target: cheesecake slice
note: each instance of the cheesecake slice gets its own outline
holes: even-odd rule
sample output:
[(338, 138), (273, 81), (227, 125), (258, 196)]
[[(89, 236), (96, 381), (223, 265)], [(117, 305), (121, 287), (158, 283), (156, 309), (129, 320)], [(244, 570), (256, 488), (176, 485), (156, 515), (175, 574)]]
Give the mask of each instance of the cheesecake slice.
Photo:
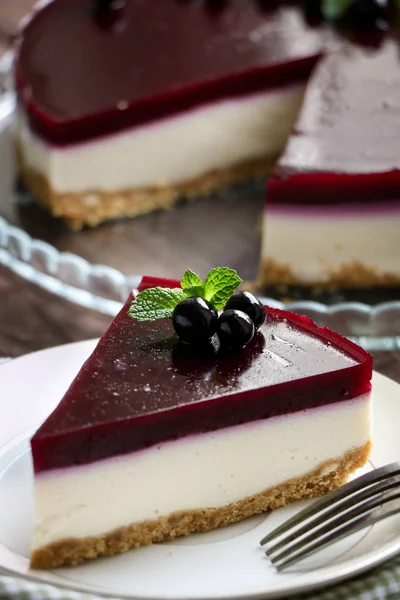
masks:
[(262, 284), (298, 286), (333, 286), (343, 288), (367, 288), (373, 286), (400, 286), (400, 280), (400, 66), (398, 43), (388, 37), (379, 48), (347, 47), (328, 56), (320, 62), (309, 84), (303, 107), (287, 146), (267, 186), (267, 201), (265, 210), (260, 277)]
[(20, 170), (24, 182), (45, 207), (77, 228), (85, 224), (93, 226), (108, 219), (134, 215), (169, 206), (179, 198), (195, 196), (248, 177), (265, 175), (281, 152), (299, 109), (307, 80), (325, 45), (325, 30), (308, 27), (299, 8), (287, 5), (268, 10), (259, 3), (232, 0), (219, 6), (211, 2), (183, 2), (168, 0), (150, 3), (137, 0), (109, 3), (108, 11), (95, 11), (95, 0), (53, 0), (41, 4), (21, 31), (15, 61), (15, 77), (18, 96), (17, 139)]
[[(127, 312), (134, 293), (105, 333), (56, 408), (31, 439), (35, 478), (35, 523), (30, 566), (42, 569), (78, 564), (89, 559), (121, 553), (132, 548), (218, 528), (298, 499), (316, 497), (346, 482), (349, 474), (366, 462), (371, 445), (370, 416), (372, 359), (366, 352), (349, 341), (303, 317), (268, 307), (265, 323), (244, 350), (228, 353), (201, 350), (178, 341), (170, 320), (140, 322), (132, 320)], [(143, 279), (140, 290), (150, 286), (177, 287), (178, 281)]]

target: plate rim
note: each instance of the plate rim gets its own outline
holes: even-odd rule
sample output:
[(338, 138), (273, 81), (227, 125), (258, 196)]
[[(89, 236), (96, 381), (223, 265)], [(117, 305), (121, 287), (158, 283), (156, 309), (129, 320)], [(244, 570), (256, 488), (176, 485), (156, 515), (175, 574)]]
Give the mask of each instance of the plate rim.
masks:
[[(282, 598), (289, 594), (301, 593), (325, 587), (330, 587), (340, 582), (353, 578), (386, 561), (398, 554), (400, 550), (400, 533), (395, 539), (384, 544), (374, 553), (369, 552), (363, 558), (355, 557), (341, 564), (330, 565), (316, 569), (319, 577), (315, 577), (314, 569), (299, 575), (291, 587), (269, 593), (267, 589), (255, 592), (234, 594), (228, 593), (215, 596), (219, 600), (261, 600), (261, 598)], [(113, 598), (118, 597), (128, 600), (183, 600), (181, 595), (166, 594), (162, 596), (148, 595), (136, 595), (94, 587), (79, 582), (69, 581), (65, 583), (59, 580), (54, 572), (42, 571), (37, 576), (32, 572), (22, 573), (6, 566), (0, 565), (4, 575), (15, 579), (19, 579), (40, 585), (50, 585), (60, 589), (83, 593), (91, 593), (106, 598)], [(70, 352), (79, 346), (81, 353), (88, 355), (96, 345), (98, 338), (64, 344), (30, 353), (17, 358), (0, 366), (0, 382), (3, 373), (19, 364), (36, 359), (44, 360), (47, 354), (57, 352)], [(26, 428), (0, 447), (0, 453), (4, 454), (12, 446), (27, 438), (33, 428)], [(385, 376), (374, 371), (373, 379), (375, 386), (381, 387), (387, 385), (397, 388), (400, 401), (400, 384)], [(205, 596), (192, 595), (189, 600), (204, 600)]]

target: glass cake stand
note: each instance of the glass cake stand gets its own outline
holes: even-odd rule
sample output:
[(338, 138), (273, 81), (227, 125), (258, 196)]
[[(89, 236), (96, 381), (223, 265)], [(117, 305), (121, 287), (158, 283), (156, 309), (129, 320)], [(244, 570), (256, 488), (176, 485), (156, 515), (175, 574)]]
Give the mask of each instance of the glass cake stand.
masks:
[[(109, 315), (115, 315), (131, 289), (137, 286), (141, 273), (158, 276), (180, 277), (187, 266), (204, 274), (211, 266), (227, 264), (236, 269), (246, 281), (256, 278), (260, 241), (260, 217), (264, 200), (264, 185), (258, 184), (240, 186), (209, 198), (183, 204), (176, 210), (155, 213), (134, 219), (111, 223), (97, 228), (74, 232), (39, 208), (25, 192), (16, 188), (12, 136), (12, 129), (15, 100), (11, 75), (11, 52), (0, 60), (0, 262), (24, 278), (68, 300)], [(272, 297), (265, 298), (266, 303), (307, 315), (319, 324), (335, 329), (370, 350), (400, 349), (400, 292), (370, 302), (344, 301), (340, 296), (328, 297), (319, 302), (311, 297), (284, 302)]]

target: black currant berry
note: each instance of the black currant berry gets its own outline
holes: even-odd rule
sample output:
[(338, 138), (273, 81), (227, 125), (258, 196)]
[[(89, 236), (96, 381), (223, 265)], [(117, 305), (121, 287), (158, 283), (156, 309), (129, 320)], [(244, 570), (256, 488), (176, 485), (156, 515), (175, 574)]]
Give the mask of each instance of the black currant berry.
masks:
[(209, 302), (200, 297), (191, 297), (183, 300), (175, 307), (172, 317), (172, 321), (175, 331), (181, 340), (190, 344), (197, 344), (206, 342), (215, 334), (218, 321), (218, 313)]
[(228, 301), (224, 309), (235, 309), (245, 313), (251, 318), (257, 330), (261, 327), (265, 320), (266, 316), (266, 312), (265, 308), (259, 300), (254, 295), (247, 291), (241, 291), (233, 294)]
[(96, 0), (95, 5), (97, 11), (103, 13), (114, 10), (121, 4), (119, 0)]
[(342, 19), (345, 26), (356, 30), (367, 30), (382, 27), (386, 27), (392, 19), (393, 13), (392, 0), (354, 0), (349, 6)]
[(271, 13), (277, 10), (277, 9), (279, 5), (279, 0), (256, 0), (256, 2), (259, 8), (262, 12)]
[(322, 0), (303, 0), (303, 8), (305, 17), (307, 21), (312, 22), (317, 22), (321, 21), (323, 17), (322, 10)]
[(205, 3), (207, 9), (211, 12), (218, 12), (224, 9), (226, 5), (226, 0), (206, 0)]
[(228, 309), (223, 311), (218, 320), (217, 334), (219, 338), (222, 347), (232, 349), (240, 349), (247, 345), (253, 338), (255, 333), (255, 327), (253, 322), (249, 316), (242, 311), (234, 309)]
[(95, 0), (94, 6), (95, 8), (95, 18), (98, 26), (108, 32), (117, 26), (124, 13), (125, 5), (126, 0)]

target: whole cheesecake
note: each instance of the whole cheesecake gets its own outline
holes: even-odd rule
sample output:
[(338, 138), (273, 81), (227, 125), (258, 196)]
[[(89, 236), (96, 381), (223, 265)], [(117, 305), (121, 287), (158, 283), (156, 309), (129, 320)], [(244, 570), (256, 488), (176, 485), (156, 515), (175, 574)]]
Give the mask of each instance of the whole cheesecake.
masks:
[[(31, 439), (35, 492), (35, 523), (30, 566), (43, 569), (76, 564), (98, 557), (115, 555), (135, 547), (171, 540), (191, 533), (209, 531), (297, 500), (319, 496), (346, 482), (348, 475), (366, 462), (371, 446), (370, 420), (372, 359), (364, 350), (330, 330), (317, 327), (309, 318), (266, 307), (266, 320), (251, 341), (237, 352), (211, 352), (178, 341), (170, 319), (147, 322), (134, 321), (128, 314), (130, 303), (139, 297), (135, 291), (110, 326), (56, 408)], [(180, 282), (143, 278), (139, 292), (149, 287), (176, 288)]]
[(285, 149), (267, 185), (267, 199), (264, 217), (261, 264), (261, 284), (300, 286), (332, 286), (345, 288), (400, 285), (400, 66), (398, 41), (387, 37), (377, 49), (348, 45), (321, 60), (310, 80), (302, 109)]
[[(267, 188), (259, 283), (264, 286), (363, 288), (400, 285), (400, 242), (397, 234), (400, 210), (398, 95), (400, 84), (397, 42), (388, 37), (380, 47), (372, 49), (350, 44), (320, 23), (316, 28), (306, 24), (305, 14), (296, 3), (229, 0), (223, 2), (162, 0), (151, 6), (138, 0), (54, 0), (42, 2), (21, 31), (14, 67), (18, 96), (17, 141), (20, 170), (24, 182), (45, 207), (75, 228), (168, 207), (181, 197), (193, 197), (246, 178), (269, 174), (280, 155)], [(383, 10), (383, 2), (352, 0), (349, 7), (369, 5), (369, 14)]]
[(19, 106), (17, 137), (20, 171), (27, 186), (53, 214), (64, 218), (75, 228), (123, 216), (130, 216), (169, 206), (179, 198), (203, 194), (240, 179), (267, 174), (282, 150), (299, 109), (307, 80), (326, 43), (326, 31), (306, 26), (301, 10), (287, 4), (267, 11), (262, 3), (231, 0), (222, 3), (163, 0), (151, 4), (138, 0), (103, 2), (92, 0), (51, 0), (40, 4), (21, 31), (15, 62), (15, 75)]

